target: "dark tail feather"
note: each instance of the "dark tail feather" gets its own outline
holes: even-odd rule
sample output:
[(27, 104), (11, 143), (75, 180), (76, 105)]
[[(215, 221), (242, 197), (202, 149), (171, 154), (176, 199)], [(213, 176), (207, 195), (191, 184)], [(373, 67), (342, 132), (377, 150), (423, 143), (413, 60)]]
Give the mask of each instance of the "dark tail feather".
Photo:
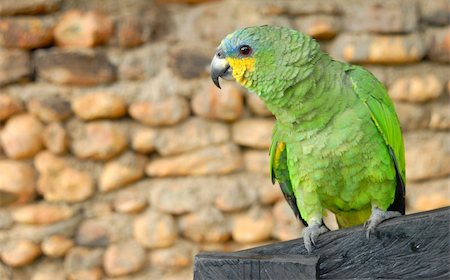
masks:
[(388, 211), (397, 211), (401, 213), (403, 215), (405, 215), (405, 184), (401, 175), (395, 155), (393, 149), (392, 151), (392, 147), (388, 146), (388, 149), (391, 157), (394, 163), (396, 174), (396, 186), (395, 197), (393, 203), (389, 206)]

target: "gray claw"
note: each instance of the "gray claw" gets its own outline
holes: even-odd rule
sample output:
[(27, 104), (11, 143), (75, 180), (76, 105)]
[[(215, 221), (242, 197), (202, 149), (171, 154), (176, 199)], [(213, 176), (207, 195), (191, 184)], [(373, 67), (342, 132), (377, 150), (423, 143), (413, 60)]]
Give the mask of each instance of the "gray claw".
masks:
[(320, 223), (316, 222), (314, 222), (304, 229), (303, 234), (305, 248), (307, 249), (308, 253), (312, 253), (312, 247), (316, 245), (316, 242), (320, 234), (321, 234), (326, 232), (330, 230), (324, 225)]
[(396, 217), (401, 216), (401, 213), (396, 211), (384, 211), (376, 207), (374, 207), (371, 214), (370, 218), (364, 223), (364, 227), (366, 228), (366, 238), (370, 240), (370, 235), (375, 232), (375, 228), (382, 222), (389, 219)]

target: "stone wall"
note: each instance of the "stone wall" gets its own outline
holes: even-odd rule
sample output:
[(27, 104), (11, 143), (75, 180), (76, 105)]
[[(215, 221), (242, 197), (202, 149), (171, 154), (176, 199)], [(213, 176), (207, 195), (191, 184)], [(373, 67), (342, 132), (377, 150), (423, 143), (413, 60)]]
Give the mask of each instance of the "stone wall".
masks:
[(1, 0), (0, 8), (0, 279), (191, 279), (192, 256), (200, 250), (236, 250), (275, 241), (295, 238), (301, 235), (301, 227), (282, 198), (278, 186), (272, 186), (268, 173), (268, 150), (274, 119), (258, 98), (232, 83), (223, 83), (223, 91), (216, 89), (209, 78), (208, 66), (217, 45), (226, 34), (241, 26), (268, 24), (292, 26), (316, 38), (324, 49), (337, 59), (364, 65), (386, 85), (398, 111), (405, 137), (407, 172), (407, 212), (422, 211), (449, 205), (450, 147), (449, 143), (450, 47), (449, 6), (446, 0), (334, 1), (236, 1), (216, 1), (76, 0)]

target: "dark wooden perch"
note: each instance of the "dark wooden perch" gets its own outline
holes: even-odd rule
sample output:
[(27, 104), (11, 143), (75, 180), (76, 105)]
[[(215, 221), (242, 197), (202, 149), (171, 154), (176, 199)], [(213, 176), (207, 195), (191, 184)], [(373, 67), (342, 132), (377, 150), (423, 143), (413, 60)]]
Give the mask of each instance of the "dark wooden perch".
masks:
[(195, 257), (194, 272), (194, 280), (249, 279), (380, 279), (450, 279), (450, 246), (449, 242), (450, 220), (450, 207), (404, 216), (384, 222), (378, 228), (368, 241), (365, 235), (365, 231), (361, 226), (352, 228), (329, 232), (320, 236), (315, 248), (311, 255), (307, 254), (302, 238), (285, 242), (276, 243), (247, 250), (231, 253), (216, 253), (210, 252), (200, 253)]

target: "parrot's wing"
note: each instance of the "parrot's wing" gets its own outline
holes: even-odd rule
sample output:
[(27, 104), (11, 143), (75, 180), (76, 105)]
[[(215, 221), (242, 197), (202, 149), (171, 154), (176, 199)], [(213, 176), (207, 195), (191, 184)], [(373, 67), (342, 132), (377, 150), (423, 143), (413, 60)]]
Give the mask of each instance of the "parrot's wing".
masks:
[(296, 199), (291, 183), (287, 163), (287, 154), (286, 143), (273, 139), (270, 149), (270, 170), (272, 179), (272, 183), (275, 183), (275, 179), (279, 184), (281, 189), (286, 200), (292, 209), (296, 217), (300, 219), (305, 226), (307, 226), (306, 221), (302, 218), (296, 203)]
[(396, 170), (397, 180), (397, 187), (394, 201), (388, 210), (393, 211), (398, 211), (405, 214), (405, 170), (404, 147), (400, 124), (393, 105), (384, 86), (369, 72), (362, 68), (357, 66), (351, 66), (346, 72), (352, 84), (354, 91), (369, 110), (373, 121), (384, 139)]

